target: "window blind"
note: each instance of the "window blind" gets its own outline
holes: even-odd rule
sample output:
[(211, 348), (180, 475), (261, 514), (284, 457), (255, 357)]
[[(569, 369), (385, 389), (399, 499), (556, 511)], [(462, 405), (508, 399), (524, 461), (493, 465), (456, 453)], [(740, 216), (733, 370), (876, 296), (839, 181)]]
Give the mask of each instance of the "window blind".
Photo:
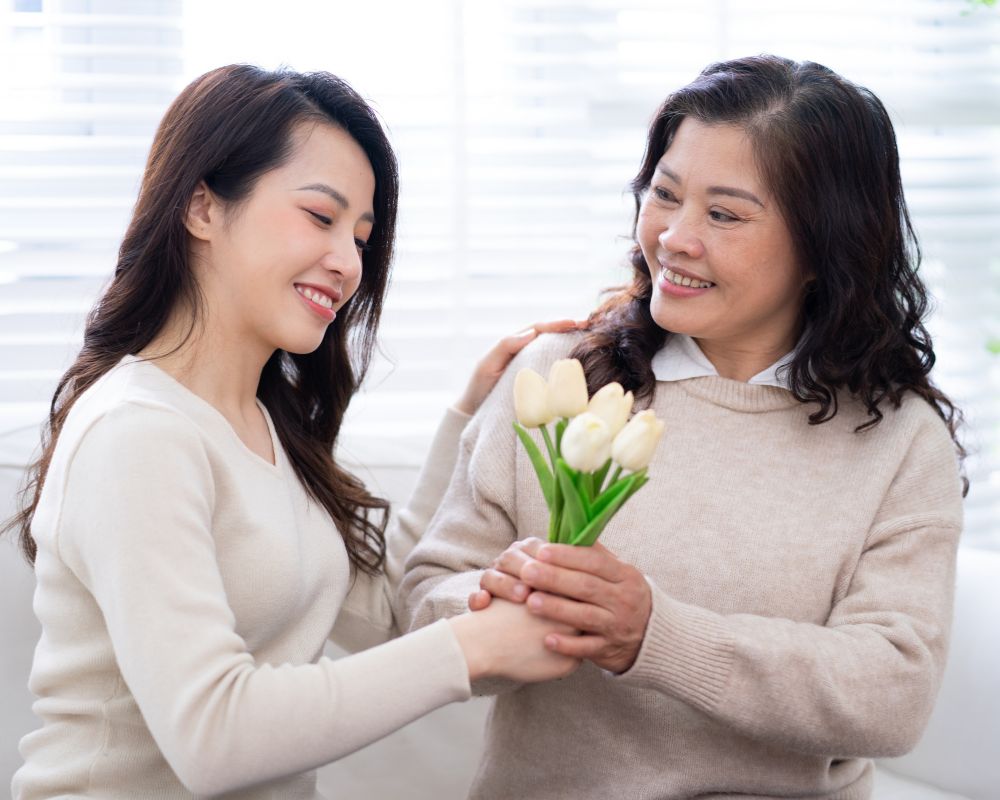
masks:
[(1000, 12), (957, 0), (809, 5), (781, 0), (706, 3), (434, 0), (322, 6), (298, 0), (278, 4), (146, 2), (9, 2), (8, 11), (0, 25), (0, 324), (0, 431), (37, 426), (56, 379), (77, 345), (82, 317), (110, 273), (154, 126), (183, 83), (208, 68), (235, 61), (333, 71), (349, 80), (379, 108), (400, 157), (402, 190), (398, 253), (382, 331), (383, 348), (345, 426), (344, 454), (382, 470), (412, 470), (420, 462), (441, 408), (457, 396), (475, 359), (496, 337), (537, 319), (586, 315), (600, 289), (623, 281), (632, 205), (625, 187), (639, 165), (648, 120), (663, 97), (712, 61), (762, 51), (821, 62), (877, 92), (897, 123), (907, 195), (924, 252), (923, 270), (938, 306), (931, 323), (939, 355), (935, 378), (967, 413), (972, 488), (967, 505), (967, 541), (1000, 547), (1000, 358), (987, 352), (986, 341), (1000, 335), (1000, 170)]

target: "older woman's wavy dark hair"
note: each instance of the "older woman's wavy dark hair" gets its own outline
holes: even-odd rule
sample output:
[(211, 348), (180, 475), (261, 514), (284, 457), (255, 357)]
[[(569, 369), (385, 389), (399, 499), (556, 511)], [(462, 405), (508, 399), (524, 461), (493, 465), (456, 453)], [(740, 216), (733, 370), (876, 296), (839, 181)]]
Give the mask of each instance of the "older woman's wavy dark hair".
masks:
[(187, 304), (198, 318), (201, 297), (191, 268), (185, 217), (191, 196), (201, 181), (234, 209), (247, 200), (261, 175), (282, 165), (293, 153), (293, 134), (298, 124), (326, 124), (345, 130), (364, 150), (375, 174), (374, 223), (363, 260), (361, 285), (313, 353), (299, 355), (277, 350), (263, 368), (258, 390), (296, 473), (314, 499), (327, 510), (341, 532), (352, 565), (366, 572), (376, 572), (384, 561), (387, 501), (370, 494), (362, 482), (333, 460), (333, 452), (346, 408), (370, 362), (389, 277), (397, 219), (398, 173), (396, 157), (374, 111), (350, 85), (330, 73), (298, 73), (290, 70), (268, 71), (249, 65), (231, 65), (208, 72), (186, 87), (167, 110), (154, 138), (133, 215), (122, 243), (112, 281), (88, 317), (82, 350), (56, 386), (39, 460), (30, 468), (20, 510), (7, 527), (19, 529), (23, 553), (33, 562), (36, 548), (29, 528), (60, 431), (73, 404), (85, 390), (128, 354), (137, 354), (157, 336), (178, 304)]
[[(737, 125), (748, 133), (763, 178), (777, 202), (791, 235), (799, 264), (811, 268), (816, 278), (807, 285), (803, 311), (806, 327), (788, 374), (790, 388), (799, 400), (817, 404), (809, 419), (813, 425), (831, 420), (838, 411), (838, 391), (846, 390), (863, 402), (871, 419), (858, 430), (879, 424), (883, 416), (880, 405), (886, 401), (897, 407), (908, 390), (928, 400), (948, 426), (961, 457), (965, 454), (956, 434), (962, 414), (928, 377), (936, 358), (923, 320), (928, 310), (927, 291), (917, 272), (920, 254), (903, 195), (894, 129), (882, 103), (870, 92), (818, 64), (765, 55), (712, 64), (695, 81), (667, 97), (652, 122), (641, 167), (631, 185), (637, 212), (659, 161), (686, 116), (707, 124)], [(629, 253), (634, 275), (593, 314), (590, 331), (573, 352), (583, 363), (592, 389), (615, 379), (642, 398), (652, 394), (655, 383), (650, 360), (669, 335), (651, 317), (652, 280), (638, 244)]]

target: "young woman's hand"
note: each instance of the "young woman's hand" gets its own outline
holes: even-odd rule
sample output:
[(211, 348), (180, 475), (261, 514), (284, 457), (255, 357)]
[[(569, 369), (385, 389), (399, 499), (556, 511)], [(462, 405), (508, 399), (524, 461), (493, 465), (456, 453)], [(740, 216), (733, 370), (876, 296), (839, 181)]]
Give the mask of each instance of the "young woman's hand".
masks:
[(546, 637), (553, 635), (571, 638), (577, 633), (572, 629), (530, 613), (524, 606), (496, 600), (486, 610), (461, 615), (448, 620), (465, 655), (471, 681), (486, 677), (500, 677), (523, 682), (538, 682), (564, 677), (574, 671), (580, 664), (579, 658), (559, 654), (545, 645)]
[(635, 567), (620, 560), (599, 543), (587, 548), (549, 544), (537, 539), (528, 539), (510, 546), (494, 563), (494, 568), (485, 572), (481, 581), (481, 590), (470, 597), (470, 607), (490, 606), (489, 597), (504, 597), (517, 601), (524, 594), (529, 612), (581, 631), (581, 635), (567, 636), (556, 631), (546, 636), (546, 646), (564, 655), (591, 660), (597, 665), (613, 672), (623, 672), (632, 666), (641, 646), (652, 607), (651, 591), (644, 577)]
[(550, 322), (541, 322), (515, 334), (501, 339), (478, 363), (461, 398), (455, 405), (456, 409), (468, 415), (474, 414), (485, 398), (493, 388), (514, 356), (540, 333), (566, 333), (586, 326), (586, 321), (564, 319)]

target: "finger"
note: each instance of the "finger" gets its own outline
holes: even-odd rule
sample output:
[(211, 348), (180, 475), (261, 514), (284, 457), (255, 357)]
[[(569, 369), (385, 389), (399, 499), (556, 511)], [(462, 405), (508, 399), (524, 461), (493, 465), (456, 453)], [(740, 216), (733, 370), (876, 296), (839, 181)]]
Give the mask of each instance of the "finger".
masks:
[(534, 555), (544, 543), (541, 539), (529, 538), (514, 542), (494, 560), (493, 567), (506, 572), (516, 577), (520, 577), (520, 573), (524, 566), (534, 559)]
[(492, 366), (502, 368), (515, 355), (536, 337), (539, 332), (536, 328), (532, 326), (500, 340), (489, 353), (484, 361), (488, 359)]
[(488, 607), (492, 600), (492, 596), (489, 591), (483, 590), (479, 590), (470, 594), (468, 600), (469, 609), (472, 611), (479, 611)]
[(495, 569), (486, 569), (482, 575), (480, 581), (480, 589), (495, 597), (519, 603), (524, 601), (529, 593), (529, 587), (509, 574)]
[(545, 635), (544, 642), (545, 646), (551, 651), (577, 659), (590, 659), (599, 657), (605, 650), (609, 644), (602, 636), (590, 635), (570, 636), (554, 633)]
[(569, 569), (535, 560), (524, 566), (521, 571), (520, 578), (533, 589), (560, 595), (584, 602), (606, 607), (616, 599), (617, 587), (610, 582), (586, 572)]
[(537, 548), (534, 557), (539, 561), (568, 569), (587, 573), (611, 582), (618, 582), (624, 579), (630, 566), (622, 562), (599, 542), (589, 547), (581, 547), (568, 545), (550, 544)]
[(543, 617), (548, 620), (566, 625), (583, 632), (606, 635), (615, 622), (615, 616), (608, 610), (592, 604), (578, 602), (567, 598), (536, 591), (531, 593), (526, 603), (530, 612)]
[(562, 333), (577, 330), (582, 325), (586, 325), (586, 320), (582, 321), (571, 319), (563, 319), (554, 321), (538, 322), (534, 323), (532, 327), (537, 333)]

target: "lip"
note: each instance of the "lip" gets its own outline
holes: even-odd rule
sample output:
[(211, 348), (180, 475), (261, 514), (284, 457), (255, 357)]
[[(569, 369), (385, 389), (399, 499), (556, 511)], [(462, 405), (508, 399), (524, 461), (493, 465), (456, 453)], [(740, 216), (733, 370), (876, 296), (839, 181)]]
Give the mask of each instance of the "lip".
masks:
[(714, 286), (704, 288), (700, 288), (688, 286), (682, 286), (675, 284), (666, 278), (664, 273), (668, 269), (677, 274), (696, 280), (706, 280), (686, 271), (675, 269), (674, 267), (661, 264), (661, 270), (656, 282), (658, 290), (663, 294), (679, 298), (690, 298), (700, 296), (711, 290)]
[(695, 280), (706, 282), (714, 283), (703, 277), (687, 270), (678, 267), (665, 261), (662, 260), (658, 261), (661, 269), (668, 269), (676, 274)]
[[(335, 310), (318, 304), (296, 291), (296, 294), (305, 305), (314, 313), (327, 323), (332, 322), (336, 315)], [(338, 290), (332, 287), (315, 284), (298, 282), (294, 286), (306, 288), (325, 294), (330, 297), (335, 306), (340, 303), (343, 294)]]

